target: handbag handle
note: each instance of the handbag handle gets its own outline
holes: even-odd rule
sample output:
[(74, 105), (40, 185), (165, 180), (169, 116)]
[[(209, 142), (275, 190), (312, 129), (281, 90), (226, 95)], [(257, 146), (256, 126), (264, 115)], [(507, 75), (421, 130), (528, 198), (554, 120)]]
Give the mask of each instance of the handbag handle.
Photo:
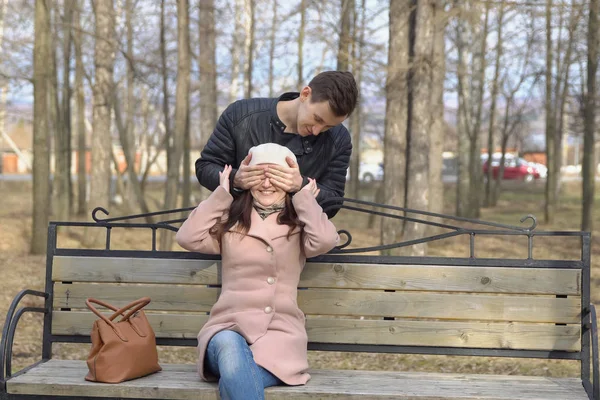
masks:
[[(125, 339), (116, 325), (113, 321), (116, 317), (122, 314), (129, 309), (133, 307), (133, 309), (126, 313), (119, 322), (126, 321), (135, 313), (150, 303), (151, 299), (148, 297), (144, 297), (130, 303), (119, 309), (112, 305), (100, 300), (92, 298), (88, 298), (85, 303), (88, 308), (95, 314), (107, 323), (117, 334), (122, 340), (127, 341)], [(97, 304), (114, 311), (110, 318), (107, 317), (98, 311), (92, 304), (93, 303)]]

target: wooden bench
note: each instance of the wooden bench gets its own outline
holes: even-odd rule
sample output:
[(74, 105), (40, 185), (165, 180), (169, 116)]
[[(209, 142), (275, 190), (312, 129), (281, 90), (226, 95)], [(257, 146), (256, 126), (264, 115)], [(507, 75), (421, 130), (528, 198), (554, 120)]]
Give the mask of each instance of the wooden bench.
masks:
[[(514, 399), (598, 400), (598, 353), (595, 308), (590, 303), (590, 234), (581, 232), (536, 232), (532, 229), (486, 223), (483, 229), (450, 228), (450, 233), (433, 237), (465, 235), (470, 238), (470, 257), (456, 258), (359, 255), (344, 247), (308, 262), (301, 278), (298, 302), (307, 317), (306, 324), (311, 350), (381, 353), (397, 353), (580, 360), (581, 377), (573, 378), (380, 371), (334, 370), (311, 370), (312, 378), (306, 386), (268, 388), (265, 393), (268, 399)], [(86, 297), (95, 297), (120, 305), (143, 296), (152, 297), (147, 314), (157, 336), (157, 345), (196, 346), (196, 336), (219, 294), (220, 264), (218, 257), (182, 252), (155, 251), (156, 231), (163, 228), (176, 230), (171, 225), (121, 222), (117, 219), (98, 220), (98, 223), (49, 223), (46, 292), (23, 291), (11, 305), (4, 328), (0, 353), (0, 399), (74, 398), (218, 399), (217, 384), (201, 382), (193, 365), (161, 363), (164, 371), (147, 377), (119, 384), (99, 384), (85, 381), (86, 362), (52, 359), (52, 344), (60, 342), (89, 343), (89, 333), (95, 316), (84, 307)], [(44, 312), (42, 361), (15, 373), (11, 371), (12, 341), (19, 318), (24, 312)], [(474, 257), (475, 237), (494, 234), (520, 236), (529, 241), (529, 257), (525, 259), (492, 259)], [(531, 259), (533, 238), (540, 236), (575, 236), (581, 239), (581, 258), (575, 261)], [(107, 249), (87, 250), (57, 247), (57, 230), (68, 226), (94, 226), (107, 231)], [(152, 251), (110, 250), (110, 232), (122, 227), (152, 230)], [(16, 311), (20, 300), (27, 294), (45, 297), (45, 308), (24, 307)]]

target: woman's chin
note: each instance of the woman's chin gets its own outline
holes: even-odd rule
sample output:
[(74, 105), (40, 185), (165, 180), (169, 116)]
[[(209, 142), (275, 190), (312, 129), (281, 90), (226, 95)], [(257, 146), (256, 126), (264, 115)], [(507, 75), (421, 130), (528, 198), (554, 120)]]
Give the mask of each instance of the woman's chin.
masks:
[(257, 197), (256, 200), (261, 206), (265, 207), (269, 207), (280, 202), (280, 201), (284, 199), (280, 198), (270, 197)]

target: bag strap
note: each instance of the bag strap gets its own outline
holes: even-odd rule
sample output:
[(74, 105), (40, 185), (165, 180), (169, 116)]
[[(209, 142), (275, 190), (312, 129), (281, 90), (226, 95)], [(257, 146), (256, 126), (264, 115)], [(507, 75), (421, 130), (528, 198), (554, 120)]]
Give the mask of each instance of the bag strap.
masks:
[(88, 298), (85, 303), (88, 308), (91, 311), (103, 320), (114, 329), (117, 329), (116, 325), (111, 321), (113, 320), (108, 318), (97, 310), (92, 304), (93, 303), (97, 304), (104, 307), (114, 311), (119, 311), (116, 307), (109, 304), (100, 300), (92, 298)]
[[(127, 341), (127, 340), (121, 333), (118, 327), (113, 321), (117, 316), (121, 315), (126, 311), (133, 307), (133, 308), (122, 317), (119, 322), (128, 320), (135, 313), (150, 303), (151, 299), (148, 297), (144, 297), (130, 303), (122, 308), (118, 309), (114, 306), (98, 299), (90, 298), (86, 299), (86, 306), (95, 314), (108, 324), (122, 340)], [(114, 311), (114, 313), (109, 317), (107, 317), (98, 311), (91, 303), (94, 303)]]
[(127, 310), (133, 308), (125, 314), (120, 320), (119, 322), (124, 321), (128, 321), (131, 316), (140, 310), (151, 302), (151, 299), (148, 297), (144, 297), (134, 301), (118, 310), (114, 311), (116, 312), (110, 317), (111, 322), (113, 320)]

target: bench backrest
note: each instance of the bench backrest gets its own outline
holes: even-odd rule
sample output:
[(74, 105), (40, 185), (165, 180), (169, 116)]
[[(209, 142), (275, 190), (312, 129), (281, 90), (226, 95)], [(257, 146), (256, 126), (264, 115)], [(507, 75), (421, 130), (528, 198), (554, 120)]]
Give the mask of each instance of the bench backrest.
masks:
[[(353, 250), (345, 248), (351, 241), (351, 235), (344, 231), (349, 240), (332, 253), (308, 261), (299, 283), (298, 304), (305, 314), (310, 349), (326, 350), (553, 358), (582, 360), (582, 376), (589, 373), (590, 337), (588, 333), (590, 294), (590, 234), (582, 232), (534, 232), (535, 218), (530, 229), (426, 213), (423, 223), (432, 225), (430, 216), (459, 220), (457, 227), (445, 223), (436, 225), (451, 231), (422, 241), (466, 235), (470, 240), (470, 257), (408, 257), (352, 254)], [(219, 296), (221, 278), (219, 257), (186, 252), (156, 252), (156, 233), (158, 229), (178, 229), (166, 224), (120, 223), (115, 220), (100, 220), (93, 214), (98, 223), (50, 223), (46, 287), (54, 311), (45, 318), (45, 354), (49, 354), (48, 344), (55, 341), (88, 342), (94, 315), (85, 308), (85, 298), (95, 297), (118, 306), (148, 295), (152, 300), (146, 311), (157, 337), (157, 344), (195, 346), (197, 333), (208, 319), (208, 313)], [(525, 259), (479, 258), (474, 257), (475, 237), (485, 235), (511, 235), (526, 236), (529, 256)], [(533, 258), (532, 244), (535, 236), (562, 236), (581, 239), (581, 258), (573, 260), (539, 260)], [(65, 249), (57, 247), (57, 229), (61, 225), (99, 228), (106, 231), (106, 250)], [(152, 250), (143, 251), (110, 250), (111, 230), (118, 227), (152, 229)], [(371, 213), (345, 203), (375, 204), (354, 200), (344, 199), (343, 209)], [(402, 218), (391, 213), (404, 209), (376, 204), (391, 211), (377, 214), (392, 218)], [(464, 221), (501, 230), (465, 229)], [(379, 250), (372, 246), (365, 251)]]
[[(378, 263), (360, 262), (361, 256), (324, 256), (322, 261), (308, 261), (301, 278), (298, 303), (307, 317), (306, 325), (310, 342), (329, 345), (330, 349), (346, 349), (350, 346), (369, 346), (370, 351), (390, 351), (387, 346), (414, 346), (418, 348), (434, 348), (552, 351), (556, 357), (558, 352), (579, 352), (581, 348), (582, 270), (565, 262), (563, 268), (519, 266), (471, 265), (428, 265), (389, 263), (394, 257), (378, 259)], [(95, 297), (119, 306), (143, 296), (150, 296), (153, 300), (147, 308), (147, 314), (161, 343), (194, 345), (197, 333), (208, 318), (207, 313), (218, 298), (220, 281), (220, 261), (201, 259), (201, 255), (152, 252), (139, 253), (135, 256), (108, 257), (102, 250), (96, 255), (87, 251), (88, 256), (72, 255), (53, 255), (51, 275), (53, 290), (52, 334), (59, 340), (74, 336), (88, 336), (95, 316), (85, 308), (85, 298)], [(385, 350), (371, 345), (387, 345)]]

